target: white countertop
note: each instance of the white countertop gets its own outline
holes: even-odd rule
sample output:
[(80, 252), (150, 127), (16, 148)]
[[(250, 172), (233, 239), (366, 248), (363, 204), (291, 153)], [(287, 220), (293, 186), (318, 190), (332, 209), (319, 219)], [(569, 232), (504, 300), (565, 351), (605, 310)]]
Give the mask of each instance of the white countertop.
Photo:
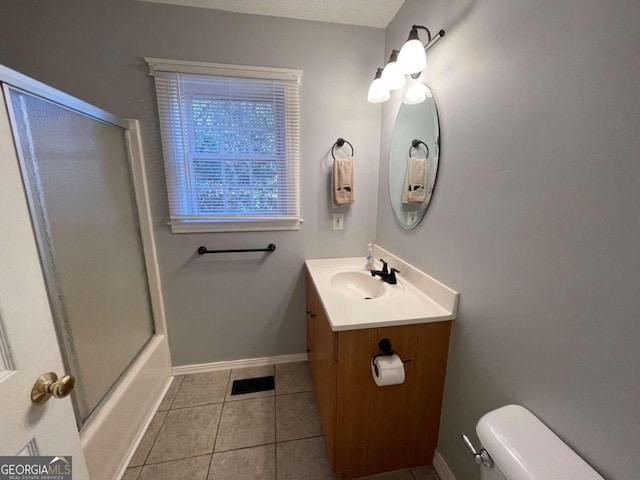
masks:
[[(380, 254), (389, 262), (389, 268), (396, 267), (401, 273), (397, 273), (398, 285), (383, 284), (385, 292), (381, 297), (369, 299), (349, 298), (331, 288), (330, 279), (333, 274), (340, 271), (360, 271), (367, 273), (364, 267), (366, 263), (366, 257), (319, 259), (306, 260), (305, 265), (315, 286), (333, 331), (351, 330), (443, 321), (455, 319), (459, 294), (431, 277), (376, 246), (376, 259)], [(380, 270), (383, 264), (376, 260), (375, 269)]]

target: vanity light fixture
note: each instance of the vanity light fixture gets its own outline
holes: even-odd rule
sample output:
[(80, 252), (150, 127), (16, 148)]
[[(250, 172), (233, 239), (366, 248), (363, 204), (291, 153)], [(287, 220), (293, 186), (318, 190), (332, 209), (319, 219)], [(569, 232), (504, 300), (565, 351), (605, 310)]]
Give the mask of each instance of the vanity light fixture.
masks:
[(399, 50), (392, 50), (389, 61), (383, 70), (381, 78), (389, 90), (395, 90), (404, 87), (405, 83), (405, 75), (397, 63)]
[[(368, 101), (372, 103), (381, 103), (387, 101), (390, 97), (390, 91), (404, 87), (406, 82), (405, 75), (410, 75), (416, 80), (426, 67), (426, 51), (430, 48), (445, 35), (445, 31), (441, 29), (433, 38), (428, 28), (420, 25), (413, 25), (408, 38), (400, 51), (393, 49), (389, 61), (384, 69), (378, 69), (374, 79), (369, 88), (368, 95)], [(428, 89), (424, 90), (419, 84), (415, 84), (405, 93), (403, 104), (415, 104), (423, 102), (430, 94)], [(428, 39), (427, 45), (423, 45), (418, 34), (418, 30), (427, 31)]]
[[(400, 51), (398, 57), (397, 64), (404, 74), (411, 75), (415, 78), (426, 68), (426, 51), (440, 39), (445, 35), (445, 30), (440, 30), (436, 36), (432, 38), (430, 31), (426, 27), (419, 25), (413, 25), (408, 38)], [(427, 44), (423, 45), (418, 34), (419, 29), (423, 30), (427, 32), (428, 40)]]
[(369, 88), (368, 95), (368, 101), (371, 103), (381, 103), (386, 101), (390, 98), (390, 94), (389, 90), (381, 78), (383, 72), (383, 68), (378, 68), (374, 79), (371, 84)]
[(422, 83), (415, 83), (409, 87), (406, 92), (403, 101), (404, 104), (413, 105), (418, 104), (424, 102), (428, 98), (432, 97), (431, 93), (426, 85)]

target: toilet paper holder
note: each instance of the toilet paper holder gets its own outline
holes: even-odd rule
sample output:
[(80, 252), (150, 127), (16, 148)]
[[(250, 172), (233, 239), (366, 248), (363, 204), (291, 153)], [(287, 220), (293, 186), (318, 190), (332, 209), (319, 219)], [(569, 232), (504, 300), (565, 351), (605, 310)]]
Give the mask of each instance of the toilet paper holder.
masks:
[[(379, 371), (377, 363), (375, 361), (378, 357), (391, 356), (396, 354), (392, 349), (391, 342), (388, 338), (383, 338), (378, 344), (380, 352), (372, 357), (371, 361), (373, 365), (375, 371), (376, 377), (379, 377)], [(401, 360), (403, 364), (413, 361), (411, 359)]]

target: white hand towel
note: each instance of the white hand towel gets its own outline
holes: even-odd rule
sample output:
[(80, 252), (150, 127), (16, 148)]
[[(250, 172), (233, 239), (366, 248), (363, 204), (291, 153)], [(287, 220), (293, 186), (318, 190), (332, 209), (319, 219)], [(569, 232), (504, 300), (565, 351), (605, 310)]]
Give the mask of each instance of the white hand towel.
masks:
[(405, 173), (404, 182), (403, 184), (401, 198), (401, 202), (405, 204), (410, 203), (408, 198), (409, 186), (409, 165), (410, 163), (408, 158), (406, 162)]
[(427, 160), (423, 158), (416, 158), (412, 157), (409, 159), (408, 172), (407, 203), (423, 203), (426, 199), (426, 188)]
[(334, 160), (333, 173), (333, 197), (335, 205), (353, 204), (355, 200), (354, 193), (354, 163), (353, 158), (349, 157), (347, 158), (338, 158)]

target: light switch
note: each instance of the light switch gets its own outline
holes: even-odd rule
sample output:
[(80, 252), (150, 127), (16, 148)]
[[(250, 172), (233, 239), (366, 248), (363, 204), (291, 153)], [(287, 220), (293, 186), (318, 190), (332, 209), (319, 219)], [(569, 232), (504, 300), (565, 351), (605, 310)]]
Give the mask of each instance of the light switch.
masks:
[(337, 213), (333, 215), (333, 230), (343, 230), (344, 216), (344, 214), (337, 214)]

